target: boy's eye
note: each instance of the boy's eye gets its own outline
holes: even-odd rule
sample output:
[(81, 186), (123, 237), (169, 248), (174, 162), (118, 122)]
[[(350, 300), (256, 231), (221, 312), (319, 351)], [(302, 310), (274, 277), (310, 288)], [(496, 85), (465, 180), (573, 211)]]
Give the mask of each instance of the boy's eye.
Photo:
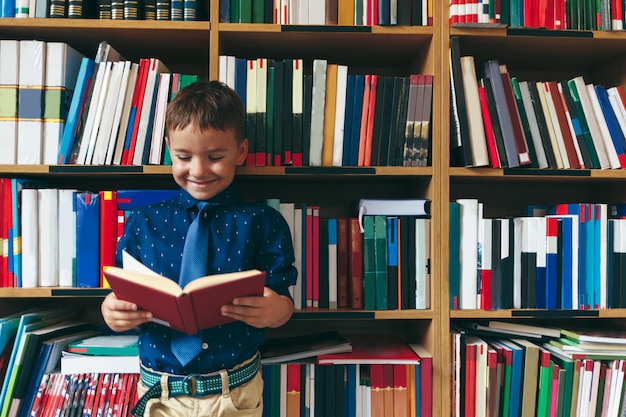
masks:
[(209, 160), (214, 161), (218, 161), (223, 159), (225, 157), (221, 156), (209, 156)]
[(191, 159), (191, 157), (187, 156), (178, 155), (177, 158), (182, 161), (187, 161)]

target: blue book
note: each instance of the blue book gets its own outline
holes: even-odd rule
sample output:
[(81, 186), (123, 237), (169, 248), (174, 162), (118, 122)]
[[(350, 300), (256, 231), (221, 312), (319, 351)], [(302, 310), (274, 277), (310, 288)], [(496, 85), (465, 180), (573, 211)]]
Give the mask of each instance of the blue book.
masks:
[(16, 1), (14, 0), (2, 0), (0, 3), (1, 4), (1, 8), (0, 17), (7, 18), (15, 17), (15, 13)]
[(499, 344), (511, 350), (511, 388), (509, 406), (509, 411), (508, 413), (509, 417), (520, 417), (521, 409), (522, 387), (523, 389), (522, 371), (524, 359), (524, 353), (523, 348), (508, 340), (501, 340)]
[(99, 197), (98, 193), (84, 192), (76, 192), (75, 197), (76, 225), (76, 238), (77, 288), (96, 288), (100, 287), (99, 254)]
[(346, 367), (346, 376), (347, 374), (346, 383), (345, 408), (345, 412), (346, 417), (359, 417), (356, 413), (356, 396), (358, 380), (357, 379), (357, 369), (358, 365), (354, 364), (347, 364)]
[(623, 160), (626, 149), (626, 138), (623, 131), (622, 131), (617, 118), (610, 103), (607, 91), (605, 87), (597, 85), (594, 88), (597, 97), (612, 140), (619, 159)]
[(358, 159), (360, 138), (361, 118), (363, 103), (363, 99), (365, 83), (365, 79), (364, 75), (356, 75), (355, 80), (354, 93), (353, 112), (350, 143), (349, 160), (349, 166), (358, 166)]
[(79, 124), (83, 110), (89, 85), (93, 77), (95, 65), (95, 61), (87, 57), (83, 57), (80, 65), (76, 83), (69, 108), (65, 125), (63, 131), (62, 137), (59, 148), (58, 164), (69, 164), (73, 162), (71, 159), (74, 146), (75, 139), (80, 128)]
[(545, 222), (546, 226), (546, 255), (545, 280), (546, 284), (545, 291), (545, 299), (546, 303), (545, 308), (550, 309), (558, 309), (557, 301), (559, 297), (558, 291), (560, 279), (558, 275), (558, 263), (559, 233), (559, 219), (547, 217)]
[(391, 216), (386, 218), (387, 226), (387, 240), (387, 256), (388, 298), (388, 308), (392, 310), (399, 308), (399, 304), (398, 289), (399, 291), (398, 278), (399, 267), (398, 262), (398, 249), (399, 227), (399, 217)]
[(246, 99), (247, 77), (247, 59), (243, 58), (235, 58), (235, 89), (239, 96), (242, 102), (244, 109), (246, 108)]
[(574, 223), (574, 218), (565, 216), (559, 218), (561, 242), (559, 246), (561, 257), (561, 304), (560, 309), (570, 309), (574, 308), (572, 296), (572, 283), (574, 275), (574, 251), (576, 248), (574, 240), (575, 232), (574, 227), (579, 226)]
[(415, 364), (415, 373), (413, 383), (414, 381), (414, 392), (415, 402), (416, 417), (421, 417), (421, 363)]
[(352, 74), (348, 74), (347, 78), (346, 95), (346, 102), (344, 124), (343, 150), (342, 157), (342, 166), (350, 166), (350, 147), (352, 134), (351, 132), (353, 123), (352, 119), (354, 116), (354, 100), (356, 75)]

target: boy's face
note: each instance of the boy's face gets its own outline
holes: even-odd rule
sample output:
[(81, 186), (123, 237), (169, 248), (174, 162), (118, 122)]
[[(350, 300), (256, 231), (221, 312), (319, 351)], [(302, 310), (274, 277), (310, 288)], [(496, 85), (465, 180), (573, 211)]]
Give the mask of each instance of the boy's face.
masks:
[(166, 140), (169, 147), (172, 161), (172, 175), (177, 184), (198, 200), (207, 200), (215, 196), (224, 190), (233, 182), (236, 166), (243, 164), (247, 155), (248, 145), (247, 138), (239, 145), (232, 130), (220, 131), (211, 129), (204, 131), (199, 131), (194, 125), (190, 125), (181, 130), (170, 131)]

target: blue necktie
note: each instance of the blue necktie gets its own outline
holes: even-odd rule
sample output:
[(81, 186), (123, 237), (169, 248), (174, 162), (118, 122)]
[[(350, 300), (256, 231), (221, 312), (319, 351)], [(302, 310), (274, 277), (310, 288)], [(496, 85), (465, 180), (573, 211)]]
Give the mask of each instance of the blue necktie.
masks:
[[(197, 278), (205, 276), (207, 272), (207, 261), (209, 232), (207, 212), (211, 206), (208, 202), (199, 201), (196, 205), (198, 209), (198, 214), (188, 230), (183, 251), (179, 284), (182, 288), (188, 283)], [(201, 332), (195, 335), (189, 335), (182, 333), (177, 333), (172, 336), (171, 347), (173, 354), (184, 367), (202, 351), (202, 339)]]

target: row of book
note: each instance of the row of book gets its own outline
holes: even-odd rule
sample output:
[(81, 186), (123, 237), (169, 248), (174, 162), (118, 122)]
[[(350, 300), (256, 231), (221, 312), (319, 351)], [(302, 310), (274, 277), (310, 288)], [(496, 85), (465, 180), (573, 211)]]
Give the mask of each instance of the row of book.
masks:
[[(499, 334), (488, 326), (477, 325), (475, 330), (471, 325), (452, 329), (453, 398), (452, 411), (454, 416), (542, 416), (546, 415), (573, 416), (597, 415), (608, 416), (620, 416), (626, 404), (624, 380), (626, 367), (626, 340), (623, 333), (599, 330), (562, 330), (559, 337), (521, 337), (504, 330)], [(529, 332), (544, 330), (539, 327), (516, 324), (516, 327), (533, 327)], [(590, 339), (584, 342), (580, 339)]]
[(418, 0), (328, 0), (324, 1), (306, 0), (220, 0), (220, 22), (233, 23), (258, 23), (292, 25), (329, 25), (352, 26), (395, 25), (408, 26), (423, 26), (432, 25), (432, 1)]
[(570, 2), (565, 0), (544, 1), (536, 0), (531, 1), (521, 0), (450, 0), (450, 10), (449, 21), (451, 26), (496, 25), (507, 25), (511, 27), (536, 28), (552, 30), (622, 30), (624, 26), (624, 3), (620, 0), (609, 0)]
[(331, 63), (323, 59), (313, 59), (312, 73), (305, 73), (303, 59), (276, 60), (263, 58), (249, 59), (223, 55), (220, 59), (219, 79), (237, 91), (246, 108), (246, 133), (250, 144), (246, 166), (292, 165), (297, 166), (425, 166), (429, 164), (433, 79), (431, 75), (416, 74), (395, 77), (372, 74), (349, 74), (347, 65)]
[(162, 20), (185, 21), (208, 20), (208, 11), (202, 1), (190, 0), (103, 0), (96, 1), (88, 0), (39, 0), (35, 1), (21, 0), (9, 0), (2, 3), (0, 10), (0, 16), (8, 18), (52, 18), (126, 20)]
[(626, 234), (624, 217), (615, 213), (623, 211), (620, 205), (580, 203), (557, 204), (552, 206), (529, 208), (527, 216), (507, 218), (484, 218), (482, 204), (476, 199), (460, 199), (450, 204), (450, 309), (483, 309), (487, 310), (531, 308), (550, 309), (588, 309), (621, 308), (626, 307), (626, 274), (623, 267), (624, 241)]
[(421, 344), (404, 342), (392, 337), (348, 335), (353, 350), (348, 352), (320, 354), (310, 360), (294, 361), (276, 364), (262, 364), (262, 371), (265, 383), (264, 390), (264, 415), (278, 415), (280, 410), (286, 410), (287, 416), (376, 416), (385, 417), (432, 416), (432, 381), (433, 375), (432, 356)]
[(564, 81), (523, 81), (510, 75), (505, 64), (492, 60), (477, 65), (473, 56), (461, 56), (457, 37), (452, 37), (451, 42), (451, 86), (453, 90), (453, 114), (456, 125), (453, 131), (456, 143), (452, 151), (452, 162), (456, 165), (477, 167), (488, 166), (493, 168), (522, 166), (527, 167), (559, 169), (622, 169), (626, 167), (626, 90), (620, 85), (608, 88), (598, 84), (586, 83), (582, 75)]

